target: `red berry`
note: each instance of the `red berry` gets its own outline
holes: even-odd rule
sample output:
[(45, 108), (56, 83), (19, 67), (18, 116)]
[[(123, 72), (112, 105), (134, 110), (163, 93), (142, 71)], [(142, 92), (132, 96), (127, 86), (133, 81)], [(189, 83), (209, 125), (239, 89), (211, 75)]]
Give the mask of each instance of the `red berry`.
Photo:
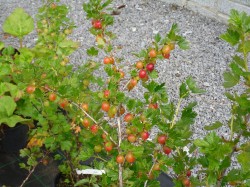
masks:
[(166, 53), (168, 54), (162, 54), (165, 59), (169, 59), (170, 57), (170, 53)]
[(127, 122), (131, 122), (133, 119), (134, 118), (132, 114), (130, 113), (126, 114), (124, 117), (124, 121)]
[(168, 155), (169, 154), (171, 153), (171, 148), (167, 147), (168, 146), (163, 146), (163, 152)]
[(190, 177), (191, 175), (191, 171), (189, 170), (188, 169), (186, 173), (187, 177)]
[(87, 112), (88, 110), (88, 104), (86, 103), (82, 103), (81, 108), (85, 111)]
[(123, 155), (118, 155), (116, 158), (116, 162), (120, 164), (124, 163), (125, 159)]
[(189, 187), (190, 185), (191, 184), (189, 179), (187, 178), (186, 178), (182, 180), (182, 182), (185, 187)]
[(151, 49), (148, 54), (150, 58), (155, 58), (157, 55), (157, 51), (155, 49)]
[(103, 111), (108, 112), (110, 108), (110, 106), (109, 102), (105, 101), (103, 102), (101, 107)]
[(105, 90), (104, 93), (104, 97), (107, 98), (109, 97), (110, 93), (110, 91), (109, 90)]
[(149, 133), (147, 131), (143, 131), (141, 134), (141, 137), (144, 141), (148, 139), (149, 137)]
[(86, 128), (88, 128), (90, 126), (90, 122), (88, 118), (84, 118), (82, 121), (82, 125)]
[(60, 103), (60, 107), (62, 108), (66, 108), (68, 104), (68, 100), (66, 99), (62, 100)]
[(94, 20), (93, 19), (92, 24), (95, 29), (101, 29), (102, 27), (102, 22), (99, 20)]
[(161, 135), (159, 136), (158, 136), (157, 140), (159, 144), (160, 144), (164, 145), (167, 139), (167, 136), (165, 135)]
[(169, 45), (165, 45), (164, 47), (163, 45), (162, 52), (164, 54), (169, 54), (171, 50), (171, 47)]
[(32, 94), (36, 89), (37, 88), (33, 85), (29, 85), (26, 89), (26, 91), (28, 94)]
[(146, 69), (151, 72), (154, 70), (154, 64), (153, 63), (149, 63), (148, 65), (147, 63)]
[(134, 134), (130, 134), (130, 136), (129, 134), (127, 138), (129, 142), (134, 143), (136, 140), (136, 136)]
[(151, 102), (148, 107), (149, 108), (154, 109), (158, 109), (158, 104), (156, 103), (152, 104)]
[(57, 97), (55, 93), (51, 93), (49, 96), (49, 100), (51, 101), (55, 101)]
[(146, 70), (142, 69), (139, 71), (139, 76), (142, 80), (143, 79), (147, 77), (147, 73)]
[(99, 128), (98, 129), (98, 125), (94, 124), (95, 125), (92, 125), (90, 129), (92, 133), (96, 134), (97, 133)]
[(135, 158), (133, 154), (134, 153), (128, 152), (130, 153), (127, 153), (126, 157), (126, 161), (130, 163), (136, 162), (135, 161), (136, 159)]
[(112, 151), (113, 147), (113, 146), (112, 142), (106, 142), (105, 145), (105, 150), (108, 152)]

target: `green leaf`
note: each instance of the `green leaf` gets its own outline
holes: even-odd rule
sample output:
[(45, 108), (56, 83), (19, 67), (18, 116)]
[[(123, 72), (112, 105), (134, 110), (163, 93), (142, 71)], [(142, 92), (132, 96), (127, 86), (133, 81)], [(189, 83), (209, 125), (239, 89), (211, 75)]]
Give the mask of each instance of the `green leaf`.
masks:
[(205, 92), (205, 90), (203, 90), (197, 87), (196, 83), (191, 76), (187, 78), (189, 79), (186, 80), (186, 84), (187, 84), (192, 93), (200, 94)]
[(5, 45), (1, 40), (0, 42), (0, 49), (1, 51), (4, 47)]
[(187, 89), (187, 85), (184, 83), (182, 83), (179, 89), (180, 96), (178, 97), (183, 98), (185, 98), (189, 96), (189, 90)]
[(225, 83), (224, 81), (223, 85), (225, 88), (229, 88), (234, 86), (239, 82), (240, 78), (241, 77), (230, 72), (225, 72), (223, 75)]
[(250, 164), (250, 158), (249, 160), (250, 156), (250, 152), (243, 152), (239, 154), (237, 158), (239, 163), (241, 164), (243, 172), (250, 172), (250, 166), (249, 168)]
[(24, 122), (31, 121), (30, 119), (25, 119), (17, 115), (12, 115), (12, 116), (4, 118), (1, 118), (0, 120), (0, 124), (2, 123), (6, 124), (10, 127), (13, 127), (18, 123)]
[(74, 186), (77, 187), (75, 186), (80, 186), (84, 184), (89, 183), (89, 179), (87, 178), (83, 178), (85, 179), (82, 179), (76, 182)]
[(220, 38), (231, 44), (232, 46), (236, 45), (239, 41), (240, 37), (239, 33), (236, 31), (235, 31), (228, 29), (227, 32), (221, 35)]
[(148, 75), (153, 79), (159, 78), (158, 77), (158, 72), (154, 70), (155, 71), (153, 71)]
[(158, 43), (159, 43), (161, 39), (161, 37), (159, 33), (157, 34), (156, 34), (154, 38), (157, 44)]
[(13, 98), (9, 96), (4, 96), (0, 98), (0, 118), (3, 117), (7, 117), (11, 116), (16, 108), (17, 105), (16, 104)]
[(70, 141), (65, 140), (67, 141), (63, 141), (59, 144), (61, 144), (61, 149), (66, 151), (70, 151), (72, 144), (72, 142)]
[(217, 129), (222, 126), (224, 125), (220, 122), (218, 121), (216, 121), (216, 122), (209, 126), (205, 126), (204, 129), (207, 130), (213, 130)]
[(3, 31), (17, 37), (22, 37), (25, 35), (29, 34), (34, 28), (34, 21), (30, 15), (25, 12), (22, 8), (16, 8), (12, 13), (5, 21), (3, 25)]
[(87, 50), (87, 54), (91, 56), (97, 56), (98, 54), (98, 50), (93, 47), (92, 47)]
[(233, 61), (237, 64), (243, 68), (245, 68), (245, 64), (244, 60), (240, 57), (236, 55), (236, 56), (233, 57)]
[(190, 48), (189, 45), (189, 43), (186, 39), (182, 38), (180, 39), (179, 40), (177, 43), (181, 49), (186, 50)]
[(20, 55), (17, 56), (16, 61), (20, 62), (21, 63), (28, 63), (32, 62), (32, 61), (34, 57), (35, 56), (33, 52), (31, 52), (31, 50), (27, 48), (21, 48), (19, 49)]
[(198, 147), (209, 147), (209, 143), (204, 140), (198, 139), (197, 138), (194, 142), (194, 144)]

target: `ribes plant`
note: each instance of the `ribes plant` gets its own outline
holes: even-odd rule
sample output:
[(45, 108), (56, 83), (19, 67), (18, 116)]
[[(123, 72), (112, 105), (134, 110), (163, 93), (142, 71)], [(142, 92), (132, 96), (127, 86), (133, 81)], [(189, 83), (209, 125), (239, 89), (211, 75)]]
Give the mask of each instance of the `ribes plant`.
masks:
[[(250, 186), (250, 169), (249, 167), (250, 149), (249, 135), (250, 137), (249, 121), (250, 113), (249, 88), (250, 78), (249, 80), (248, 58), (250, 50), (250, 43), (249, 39), (250, 29), (250, 16), (243, 12), (241, 13), (235, 10), (231, 10), (228, 29), (226, 33), (222, 34), (221, 38), (236, 48), (237, 54), (233, 56), (233, 60), (230, 64), (230, 71), (228, 71), (223, 74), (224, 78), (224, 87), (229, 88), (237, 86), (237, 90), (225, 93), (228, 99), (232, 101), (231, 112), (231, 118), (226, 125), (230, 130), (230, 135), (227, 137), (219, 137), (214, 131), (210, 133), (202, 140), (195, 140), (194, 144), (199, 147), (200, 152), (203, 154), (198, 160), (199, 162), (205, 170), (205, 178), (202, 184), (208, 186), (214, 185), (218, 186), (225, 186), (229, 184), (233, 186)], [(224, 125), (220, 122), (216, 122), (210, 126), (206, 126), (206, 130), (214, 130)], [(231, 167), (233, 157), (236, 158), (237, 168), (233, 168)]]
[[(2, 50), (0, 58), (1, 65), (0, 74), (1, 81), (0, 90), (0, 124), (6, 124), (11, 127), (19, 123), (29, 124), (30, 128), (29, 134), (30, 138), (26, 148), (21, 150), (21, 156), (28, 158), (26, 163), (19, 165), (29, 170), (31, 174), (39, 163), (48, 164), (47, 159), (52, 156), (59, 161), (59, 170), (64, 176), (64, 183), (77, 186), (92, 184), (96, 186), (160, 186), (157, 178), (161, 172), (166, 172), (172, 177), (176, 186), (221, 185), (231, 184), (248, 185), (249, 170), (247, 166), (249, 154), (249, 143), (239, 143), (241, 138), (249, 136), (248, 117), (248, 89), (241, 95), (226, 94), (233, 101), (232, 112), (232, 117), (229, 124), (231, 135), (230, 139), (222, 138), (213, 132), (207, 135), (204, 139), (192, 141), (192, 132), (189, 128), (194, 122), (197, 113), (192, 109), (196, 106), (196, 102), (187, 103), (188, 97), (205, 92), (198, 88), (192, 77), (188, 77), (179, 87), (179, 99), (176, 103), (169, 100), (164, 83), (158, 83), (157, 67), (160, 60), (168, 63), (175, 48), (188, 49), (188, 43), (179, 33), (178, 24), (173, 24), (169, 32), (164, 36), (157, 34), (151, 44), (139, 52), (134, 54), (138, 59), (132, 66), (129, 71), (125, 71), (123, 59), (116, 56), (118, 48), (113, 45), (112, 40), (117, 37), (108, 29), (114, 22), (113, 11), (110, 5), (112, 1), (92, 0), (82, 5), (91, 23), (90, 33), (95, 36), (94, 46), (85, 51), (89, 56), (99, 60), (88, 59), (81, 65), (73, 67), (70, 60), (70, 55), (78, 48), (79, 44), (68, 38), (75, 26), (67, 16), (68, 8), (57, 1), (47, 0), (40, 9), (36, 17), (36, 28), (38, 40), (33, 48), (27, 48), (23, 43), (23, 37), (34, 29), (34, 20), (21, 9), (17, 9), (8, 17), (3, 26), (3, 31), (19, 39), (20, 47), (16, 49), (0, 44)], [(233, 45), (238, 45), (238, 51), (243, 53), (243, 58), (236, 56), (230, 66), (233, 71), (224, 73), (226, 88), (236, 85), (242, 76), (247, 88), (249, 84), (247, 58), (249, 51), (248, 22), (249, 18), (246, 14), (233, 11), (231, 16), (229, 30), (221, 37)], [(102, 175), (97, 177), (93, 176), (78, 175), (77, 171), (90, 168), (105, 170)], [(232, 170), (228, 172), (232, 155), (239, 151), (238, 160), (242, 166), (242, 170)], [(139, 83), (145, 91), (141, 100), (133, 98), (130, 93), (136, 89)], [(205, 180), (199, 180), (192, 175), (193, 168), (197, 169), (198, 163), (203, 167), (201, 173), (205, 175)], [(217, 122), (211, 126), (207, 126), (207, 130), (212, 130), (221, 126), (221, 122)], [(158, 133), (154, 137), (151, 133), (153, 125), (158, 128)], [(91, 166), (87, 166), (83, 163), (90, 158), (94, 159)], [(197, 146), (201, 153), (197, 155)], [(101, 56), (100, 52), (105, 53), (105, 57)], [(189, 156), (194, 154), (200, 157)], [(102, 72), (97, 75), (95, 71)], [(25, 184), (28, 176), (21, 186)], [(189, 152), (185, 151), (189, 146)]]

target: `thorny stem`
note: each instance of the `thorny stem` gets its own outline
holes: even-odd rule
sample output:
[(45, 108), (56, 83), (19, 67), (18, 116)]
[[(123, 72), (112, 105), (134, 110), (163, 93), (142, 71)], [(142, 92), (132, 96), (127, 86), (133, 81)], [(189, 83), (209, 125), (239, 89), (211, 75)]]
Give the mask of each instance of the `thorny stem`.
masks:
[[(110, 136), (109, 135), (110, 134), (104, 129), (103, 128), (100, 124), (99, 126), (97, 121), (84, 110), (76, 103), (72, 101), (70, 101), (71, 103), (79, 109), (88, 117), (97, 125), (98, 125), (98, 126), (108, 137), (109, 136), (109, 137), (112, 142), (116, 145), (118, 144), (113, 140), (114, 139)], [(49, 89), (47, 90), (52, 91), (53, 91), (55, 90)], [(58, 95), (62, 96), (59, 94), (58, 94)]]
[(23, 41), (21, 37), (19, 40), (20, 48), (23, 48)]
[(170, 130), (171, 129), (174, 127), (175, 123), (177, 117), (179, 112), (180, 106), (181, 103), (183, 98), (181, 97), (178, 102), (177, 107), (175, 112), (174, 117), (170, 126)]
[(75, 102), (71, 102), (71, 103), (81, 110), (84, 114), (88, 117), (96, 124), (100, 127), (100, 128), (108, 137), (109, 136), (110, 140), (116, 145), (118, 144), (113, 140), (114, 139), (110, 136), (109, 135), (109, 133), (101, 126), (97, 124), (99, 123), (97, 121), (84, 110), (76, 103)]
[[(149, 177), (151, 175), (153, 168), (156, 163), (157, 159), (155, 157), (153, 163), (152, 167), (151, 167), (149, 172), (148, 175)], [(147, 187), (147, 184), (148, 180), (146, 180), (144, 184), (144, 187)]]
[(233, 131), (234, 119), (234, 115), (232, 115), (230, 125), (230, 130), (231, 132), (230, 137), (230, 141), (232, 141), (234, 132)]
[(25, 178), (20, 186), (21, 187), (23, 187), (27, 181), (30, 177), (31, 175), (35, 170), (35, 169), (42, 160), (46, 157), (48, 153), (47, 153), (44, 155), (43, 156), (40, 160), (40, 162), (37, 162), (39, 163), (34, 166), (33, 167), (29, 172), (28, 176)]
[[(118, 123), (118, 149), (119, 153), (121, 152), (120, 147), (122, 139), (121, 126), (120, 114), (118, 113), (117, 121)], [(119, 187), (123, 187), (123, 178), (122, 176), (123, 172), (123, 168), (121, 162), (119, 165)], [(120, 110), (120, 106), (118, 109)]]

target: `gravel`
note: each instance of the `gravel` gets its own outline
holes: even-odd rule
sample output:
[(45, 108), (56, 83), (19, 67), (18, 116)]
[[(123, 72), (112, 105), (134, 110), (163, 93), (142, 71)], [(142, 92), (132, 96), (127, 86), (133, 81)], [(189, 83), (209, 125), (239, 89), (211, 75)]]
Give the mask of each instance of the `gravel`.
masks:
[[(114, 43), (117, 46), (124, 46), (121, 50), (117, 52), (117, 56), (122, 56), (124, 59), (123, 63), (125, 70), (128, 69), (128, 65), (132, 64), (136, 61), (135, 57), (131, 55), (131, 52), (137, 52), (150, 45), (155, 34), (159, 33), (163, 34), (167, 32), (173, 23), (178, 23), (182, 33), (190, 43), (191, 49), (186, 51), (176, 49), (171, 57), (170, 61), (160, 61), (156, 68), (159, 72), (160, 77), (159, 82), (165, 82), (171, 99), (176, 101), (178, 94), (178, 89), (181, 82), (190, 75), (196, 80), (198, 85), (207, 91), (205, 94), (193, 96), (189, 101), (196, 100), (198, 103), (196, 110), (198, 114), (195, 124), (193, 125), (194, 139), (204, 137), (205, 133), (204, 126), (208, 125), (218, 120), (225, 123), (230, 117), (230, 103), (223, 94), (225, 90), (222, 85), (223, 81), (222, 74), (228, 67), (233, 50), (230, 46), (218, 37), (226, 31), (227, 26), (213, 19), (208, 18), (193, 12), (184, 8), (171, 5), (164, 2), (152, 0), (132, 0), (126, 1), (118, 0), (114, 2), (114, 6), (118, 6), (126, 2), (126, 8), (122, 9), (121, 15), (115, 16), (116, 21), (111, 30), (117, 34), (117, 38)], [(86, 49), (93, 45), (94, 37), (90, 35), (87, 31), (90, 26), (90, 21), (86, 21), (86, 16), (82, 9), (82, 1), (78, 0), (61, 0), (70, 6), (70, 16), (78, 27), (74, 31), (71, 37), (76, 40), (81, 42), (81, 47), (72, 56), (72, 62), (77, 65), (83, 63), (86, 59)], [(32, 0), (0, 0), (0, 12), (1, 10), (0, 21), (1, 25), (7, 16), (13, 11), (15, 7), (22, 7), (34, 17), (35, 14), (42, 1)], [(35, 34), (33, 33), (26, 37), (24, 42), (29, 46), (33, 46), (35, 42)], [(225, 137), (230, 134), (227, 127), (221, 127), (218, 132)], [(142, 89), (130, 92), (134, 97), (142, 98)], [(4, 42), (17, 46), (16, 39), (10, 38)], [(101, 59), (105, 54), (100, 54)]]

